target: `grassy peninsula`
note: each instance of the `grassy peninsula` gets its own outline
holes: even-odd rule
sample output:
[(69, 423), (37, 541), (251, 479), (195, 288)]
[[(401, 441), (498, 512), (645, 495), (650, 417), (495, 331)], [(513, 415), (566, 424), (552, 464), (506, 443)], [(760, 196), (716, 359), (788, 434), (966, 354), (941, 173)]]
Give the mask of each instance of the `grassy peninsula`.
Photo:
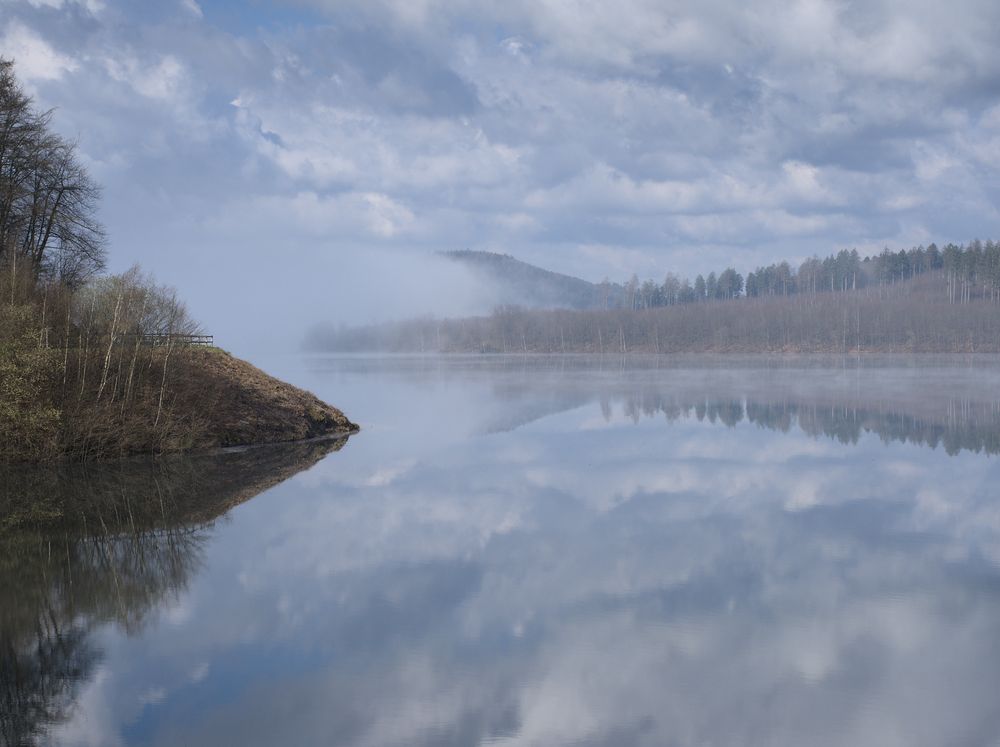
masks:
[[(74, 292), (54, 286), (32, 287), (30, 297), (0, 308), (0, 462), (103, 459), (140, 454), (162, 454), (229, 446), (296, 441), (358, 430), (342, 412), (305, 391), (270, 376), (250, 364), (214, 347), (184, 344), (184, 335), (147, 336), (149, 319), (137, 314), (167, 300), (175, 320), (187, 319), (182, 308), (163, 290), (133, 274), (99, 279)], [(58, 330), (48, 325), (43, 319), (55, 309), (65, 324)]]
[(160, 286), (136, 267), (120, 275), (105, 275), (107, 237), (96, 215), (101, 191), (76, 155), (75, 145), (52, 132), (52, 111), (39, 111), (15, 78), (13, 63), (0, 58), (0, 462), (43, 461), (65, 458), (81, 460), (299, 440), (358, 430), (342, 413), (311, 394), (280, 381), (212, 346), (191, 345), (201, 330), (172, 288)]

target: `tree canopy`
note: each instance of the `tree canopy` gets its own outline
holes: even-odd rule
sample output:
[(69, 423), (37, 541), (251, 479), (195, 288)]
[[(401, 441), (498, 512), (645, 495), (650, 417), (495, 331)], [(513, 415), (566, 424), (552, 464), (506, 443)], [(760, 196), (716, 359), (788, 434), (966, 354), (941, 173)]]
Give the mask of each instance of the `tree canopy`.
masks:
[(52, 110), (39, 111), (16, 79), (13, 61), (0, 58), (0, 264), (27, 263), (37, 277), (55, 279), (75, 287), (104, 268), (106, 247), (105, 232), (96, 216), (100, 190), (77, 157), (75, 145), (51, 130)]

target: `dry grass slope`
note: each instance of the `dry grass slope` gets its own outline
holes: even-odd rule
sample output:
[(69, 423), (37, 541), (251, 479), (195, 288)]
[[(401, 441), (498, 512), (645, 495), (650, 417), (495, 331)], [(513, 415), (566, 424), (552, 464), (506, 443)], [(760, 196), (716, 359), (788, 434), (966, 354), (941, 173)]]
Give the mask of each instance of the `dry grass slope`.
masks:
[(145, 454), (167, 454), (230, 446), (291, 442), (358, 431), (358, 427), (341, 412), (310, 393), (274, 378), (248, 363), (216, 348), (178, 345), (151, 347), (107, 336), (91, 336), (73, 348), (57, 340), (44, 345), (38, 308), (30, 304), (12, 307), (0, 306), (0, 462), (42, 462), (65, 458), (81, 461)]
[(208, 348), (187, 351), (190, 358), (189, 376), (194, 377), (185, 388), (192, 393), (211, 392), (215, 400), (209, 405), (208, 425), (200, 446), (226, 446), (297, 441), (331, 434), (356, 432), (359, 428), (339, 410), (323, 402), (311, 393), (276, 379), (250, 364), (221, 350)]

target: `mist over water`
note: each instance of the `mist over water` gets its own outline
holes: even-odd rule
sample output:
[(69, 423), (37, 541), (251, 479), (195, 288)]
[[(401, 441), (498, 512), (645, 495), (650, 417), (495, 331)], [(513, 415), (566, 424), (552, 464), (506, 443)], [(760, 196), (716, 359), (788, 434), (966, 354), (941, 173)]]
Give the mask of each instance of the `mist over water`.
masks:
[[(248, 459), (257, 471), (172, 467), (158, 484), (178, 497), (224, 485), (201, 522), (185, 507), (179, 526), (161, 518), (153, 535), (138, 515), (134, 533), (120, 501), (128, 486), (155, 484), (136, 473), (110, 480), (101, 469), (88, 469), (76, 484), (107, 517), (115, 514), (94, 483), (113, 488), (122, 522), (94, 532), (94, 521), (6, 533), (3, 548), (32, 589), (6, 608), (3, 642), (53, 682), (74, 685), (37, 691), (73, 707), (40, 711), (36, 744), (276, 744), (293, 732), (301, 745), (635, 744), (888, 745), (990, 744), (1000, 736), (993, 695), (1000, 683), (995, 641), (1000, 609), (1000, 529), (995, 508), (1000, 429), (996, 360), (979, 358), (869, 359), (685, 359), (417, 357), (271, 358), (267, 368), (342, 405), (364, 428), (334, 453)], [(55, 610), (77, 610), (87, 667), (52, 669), (65, 658), (34, 659), (34, 622)], [(127, 573), (133, 593), (115, 596), (128, 558), (147, 558), (145, 574)], [(265, 474), (290, 474), (308, 468), (247, 501)]]
[[(499, 300), (496, 289), (475, 274), (430, 252), (371, 249), (348, 255), (334, 249), (310, 259), (304, 270), (301, 253), (292, 247), (280, 263), (266, 253), (248, 252), (234, 264), (231, 259), (217, 261), (203, 255), (196, 261), (202, 272), (179, 280), (169, 273), (157, 275), (168, 282), (183, 284), (184, 295), (193, 314), (215, 335), (219, 346), (255, 361), (262, 355), (299, 351), (309, 330), (317, 326), (357, 326), (417, 317), (455, 317), (489, 313)], [(219, 295), (219, 287), (230, 288), (233, 292)]]

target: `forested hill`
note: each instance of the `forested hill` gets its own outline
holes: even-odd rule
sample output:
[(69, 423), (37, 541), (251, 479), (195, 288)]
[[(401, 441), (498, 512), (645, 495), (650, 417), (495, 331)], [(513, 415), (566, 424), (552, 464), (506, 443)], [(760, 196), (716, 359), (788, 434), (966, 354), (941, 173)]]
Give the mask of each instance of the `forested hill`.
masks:
[(891, 286), (931, 275), (942, 275), (949, 303), (964, 303), (980, 297), (1000, 303), (1000, 242), (975, 240), (966, 245), (947, 244), (942, 250), (933, 244), (893, 252), (886, 248), (879, 254), (863, 257), (855, 250), (843, 250), (824, 258), (810, 257), (797, 266), (786, 261), (760, 267), (744, 275), (732, 267), (690, 279), (667, 271), (662, 281), (649, 278), (642, 282), (636, 273), (621, 284), (605, 280), (597, 284), (540, 269), (505, 255), (466, 251), (444, 254), (472, 267), (502, 292), (495, 305), (531, 308), (613, 309), (641, 310), (709, 301), (779, 296), (784, 297), (822, 292), (844, 292)]
[[(861, 258), (858, 252), (844, 250), (823, 259), (811, 257), (796, 267), (786, 261), (758, 268), (744, 276), (732, 267), (690, 280), (668, 272), (662, 283), (633, 276), (622, 285), (604, 281), (597, 285), (535, 268), (505, 255), (458, 251), (447, 256), (499, 270), (492, 275), (519, 289), (537, 280), (549, 295), (533, 304), (508, 300), (487, 316), (462, 319), (420, 319), (353, 329), (319, 325), (308, 334), (306, 347), (323, 351), (588, 353), (667, 352), (929, 352), (1000, 352), (1000, 242), (974, 240), (967, 245), (923, 246)], [(578, 295), (561, 296), (540, 280), (549, 277), (566, 282), (566, 289), (580, 288)], [(598, 299), (588, 304), (585, 288)], [(523, 294), (538, 299), (542, 292)]]
[(500, 305), (513, 305), (531, 308), (556, 308), (589, 309), (621, 306), (622, 286), (609, 283), (595, 284), (575, 277), (546, 270), (519, 260), (509, 255), (482, 251), (463, 250), (442, 252), (441, 256), (461, 264), (495, 289)]

